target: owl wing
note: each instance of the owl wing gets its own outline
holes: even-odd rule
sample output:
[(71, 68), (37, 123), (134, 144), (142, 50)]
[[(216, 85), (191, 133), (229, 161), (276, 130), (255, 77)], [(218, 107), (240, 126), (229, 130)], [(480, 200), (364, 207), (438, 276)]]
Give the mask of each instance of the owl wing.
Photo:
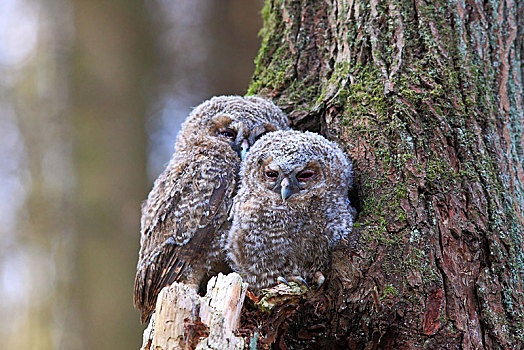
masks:
[(236, 183), (236, 168), (224, 163), (224, 159), (213, 159), (202, 156), (200, 160), (190, 162), (178, 173), (169, 167), (156, 183), (143, 209), (141, 248), (135, 283), (134, 302), (142, 313), (142, 321), (145, 321), (154, 310), (158, 294), (162, 288), (180, 279), (187, 270), (188, 266), (194, 266), (211, 245), (211, 243), (217, 232), (227, 219), (227, 215)]
[(353, 222), (354, 218), (356, 214), (356, 209), (350, 205), (349, 199), (343, 201), (334, 203), (335, 208), (332, 212), (327, 218), (327, 223), (326, 232), (329, 232), (329, 240), (332, 245), (337, 243), (342, 239), (346, 240), (350, 238), (352, 230)]

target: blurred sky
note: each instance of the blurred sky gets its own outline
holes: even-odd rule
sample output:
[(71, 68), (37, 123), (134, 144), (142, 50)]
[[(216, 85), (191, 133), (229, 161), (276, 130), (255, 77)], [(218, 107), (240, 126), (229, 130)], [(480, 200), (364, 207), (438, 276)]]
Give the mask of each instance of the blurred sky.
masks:
[(180, 124), (194, 106), (216, 94), (245, 94), (254, 66), (253, 61), (259, 45), (257, 33), (262, 23), (260, 16), (262, 0), (0, 0), (0, 335), (3, 349), (136, 349), (140, 346), (142, 328), (138, 314), (132, 305), (132, 287), (138, 253), (140, 204), (146, 197), (152, 182), (169, 160)]

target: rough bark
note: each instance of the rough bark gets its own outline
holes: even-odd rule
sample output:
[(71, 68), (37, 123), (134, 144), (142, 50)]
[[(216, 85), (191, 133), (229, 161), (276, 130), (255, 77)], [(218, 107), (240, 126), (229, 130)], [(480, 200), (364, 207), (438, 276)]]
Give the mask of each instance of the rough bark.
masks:
[(282, 1), (268, 0), (264, 9), (263, 41), (250, 91), (272, 97), (290, 116), (295, 128), (317, 131), (341, 143), (353, 160), (356, 179), (352, 199), (359, 212), (354, 244), (348, 248), (340, 247), (335, 254), (332, 276), (320, 292), (291, 306), (286, 305), (254, 323), (244, 318), (243, 326), (260, 333), (260, 346), (279, 348), (376, 348), (519, 349), (524, 341), (523, 251), (524, 233), (524, 120), (522, 102), (523, 5), (511, 1), (422, 1), (402, 2), (370, 0)]

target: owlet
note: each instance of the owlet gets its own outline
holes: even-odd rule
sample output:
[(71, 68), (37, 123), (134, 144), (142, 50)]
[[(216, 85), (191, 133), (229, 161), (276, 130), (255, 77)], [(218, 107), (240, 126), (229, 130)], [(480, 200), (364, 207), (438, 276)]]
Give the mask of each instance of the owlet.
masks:
[(225, 243), (228, 259), (233, 269), (240, 274), (253, 290), (270, 287), (280, 281), (295, 280), (321, 283), (330, 266), (330, 257), (333, 246), (350, 234), (353, 222), (353, 210), (349, 203), (348, 192), (352, 184), (352, 163), (338, 145), (315, 133), (288, 130), (269, 133), (256, 142), (243, 163), (241, 171), (241, 184), (234, 202), (232, 212), (233, 222)]

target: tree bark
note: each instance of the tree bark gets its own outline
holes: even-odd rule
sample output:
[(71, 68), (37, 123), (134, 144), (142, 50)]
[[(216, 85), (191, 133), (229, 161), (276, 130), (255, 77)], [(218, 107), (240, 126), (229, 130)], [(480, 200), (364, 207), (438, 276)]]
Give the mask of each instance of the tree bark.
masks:
[(521, 349), (524, 341), (524, 216), (524, 118), (522, 104), (523, 5), (510, 1), (454, 1), (450, 2), (414, 0), (409, 2), (341, 0), (310, 1), (300, 0), (267, 0), (263, 13), (262, 46), (256, 61), (256, 70), (249, 92), (270, 96), (289, 114), (293, 128), (316, 131), (342, 144), (354, 162), (355, 185), (350, 198), (359, 211), (350, 246), (338, 246), (334, 252), (332, 272), (321, 289), (275, 307), (268, 315), (251, 307), (244, 307), (240, 330), (250, 347), (286, 349)]
[(288, 113), (295, 128), (317, 131), (341, 143), (354, 162), (355, 187), (351, 197), (359, 212), (352, 247), (338, 247), (334, 255), (332, 275), (322, 292), (301, 301), (272, 331), (262, 325), (257, 326), (267, 345), (277, 348), (345, 348), (362, 349), (387, 348), (410, 349), (414, 348), (521, 349), (524, 339), (524, 253), (524, 118), (522, 104), (523, 5), (512, 1), (425, 1), (359, 0), (289, 1), (267, 0), (264, 10), (263, 40), (249, 92), (270, 96)]

